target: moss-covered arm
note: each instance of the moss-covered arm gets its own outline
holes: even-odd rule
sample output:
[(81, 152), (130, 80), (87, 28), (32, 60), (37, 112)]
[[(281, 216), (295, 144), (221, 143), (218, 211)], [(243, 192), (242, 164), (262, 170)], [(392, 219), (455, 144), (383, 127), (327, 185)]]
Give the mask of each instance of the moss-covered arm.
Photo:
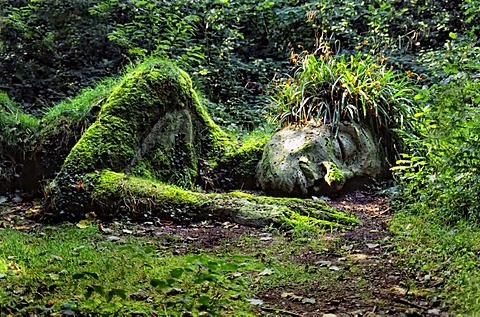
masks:
[[(107, 170), (101, 172), (88, 174), (82, 179), (81, 186), (77, 187), (78, 195), (82, 196), (84, 201), (90, 202), (88, 206), (84, 206), (85, 213), (93, 211), (101, 218), (126, 216), (136, 220), (148, 219), (153, 217), (165, 220), (172, 220), (178, 223), (184, 223), (208, 220), (229, 221), (247, 226), (262, 227), (270, 225), (279, 226), (290, 222), (286, 221), (299, 215), (308, 216), (316, 220), (318, 224), (328, 227), (351, 225), (357, 223), (355, 218), (329, 208), (324, 202), (317, 200), (304, 200), (292, 198), (277, 198), (261, 196), (255, 196), (239, 192), (225, 194), (211, 193), (207, 194), (185, 190), (177, 187), (147, 180)], [(70, 216), (78, 218), (84, 216), (76, 212)], [(64, 212), (62, 217), (67, 216)]]

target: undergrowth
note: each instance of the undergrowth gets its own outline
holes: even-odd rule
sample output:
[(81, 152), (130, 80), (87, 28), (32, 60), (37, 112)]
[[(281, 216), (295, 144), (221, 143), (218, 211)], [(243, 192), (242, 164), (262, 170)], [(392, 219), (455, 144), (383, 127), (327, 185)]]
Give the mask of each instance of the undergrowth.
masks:
[(406, 265), (413, 271), (418, 270), (419, 279), (434, 279), (444, 286), (441, 295), (429, 294), (442, 298), (450, 307), (452, 313), (468, 316), (480, 313), (479, 287), (480, 277), (480, 267), (478, 260), (480, 249), (479, 221), (480, 171), (479, 139), (480, 131), (480, 81), (464, 72), (459, 72), (449, 77), (441, 84), (434, 85), (420, 96), (424, 101), (424, 109), (416, 115), (416, 133), (402, 135), (409, 149), (393, 169), (399, 182), (400, 193), (393, 201), (393, 205), (399, 210), (392, 227), (400, 236), (400, 253), (407, 256)]
[(255, 235), (219, 241), (216, 247), (195, 246), (195, 239), (166, 234), (153, 236), (143, 231), (146, 227), (137, 227), (131, 224), (126, 229), (121, 223), (109, 224), (109, 228), (101, 227), (93, 220), (84, 220), (75, 225), (48, 226), (28, 232), (6, 228), (0, 228), (0, 314), (21, 315), (71, 315), (120, 316), (143, 315), (170, 316), (262, 316), (259, 306), (268, 307), (255, 297), (258, 292), (296, 285), (308, 285), (311, 281), (324, 280), (325, 276), (335, 276), (334, 272), (327, 268), (306, 271), (290, 257), (325, 251), (329, 243), (323, 240), (321, 233), (311, 234), (308, 240), (289, 239), (287, 244), (284, 235), (262, 233), (263, 240)]
[(432, 300), (441, 303), (440, 309), (447, 308), (449, 312), (458, 316), (472, 316), (480, 313), (480, 265), (478, 259), (480, 252), (480, 226), (465, 221), (461, 221), (452, 226), (445, 225), (442, 219), (426, 214), (419, 215), (406, 212), (400, 212), (391, 224), (391, 230), (398, 235), (398, 253), (403, 260), (403, 267), (407, 268), (409, 274), (415, 277), (418, 284), (423, 284), (437, 286), (432, 288), (425, 287), (422, 294)]

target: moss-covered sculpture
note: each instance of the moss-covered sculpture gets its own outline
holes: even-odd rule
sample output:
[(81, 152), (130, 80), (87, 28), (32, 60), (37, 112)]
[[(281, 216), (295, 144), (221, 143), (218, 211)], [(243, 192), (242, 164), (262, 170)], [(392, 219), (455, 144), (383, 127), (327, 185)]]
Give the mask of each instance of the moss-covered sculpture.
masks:
[(103, 106), (96, 121), (88, 128), (67, 157), (60, 172), (50, 187), (50, 203), (57, 208), (74, 210), (75, 206), (83, 208), (84, 202), (81, 198), (77, 204), (69, 197), (70, 189), (77, 186), (82, 177), (88, 173), (107, 169), (179, 185), (186, 188), (191, 188), (195, 182), (199, 167), (199, 158), (210, 159), (215, 154), (225, 152), (229, 144), (227, 137), (213, 122), (200, 104), (187, 74), (168, 62), (151, 59), (141, 64), (124, 77), (122, 81), (115, 87)]
[(267, 144), (256, 174), (258, 183), (267, 194), (277, 196), (305, 197), (330, 195), (338, 193), (345, 189), (349, 190), (367, 183), (372, 179), (378, 179), (384, 177), (388, 172), (388, 168), (377, 142), (368, 129), (359, 125), (342, 123), (336, 132), (326, 125), (321, 126), (293, 127), (286, 128), (276, 132)]
[(126, 216), (138, 219), (151, 216), (183, 222), (207, 219), (228, 220), (247, 225), (258, 226), (283, 223), (283, 219), (300, 214), (321, 219), (325, 225), (333, 226), (338, 223), (349, 224), (354, 223), (355, 219), (330, 209), (321, 201), (260, 197), (240, 193), (218, 194), (191, 191), (195, 184), (204, 181), (212, 170), (227, 169), (230, 175), (242, 182), (253, 181), (256, 166), (268, 137), (254, 141), (250, 140), (238, 147), (215, 125), (199, 102), (188, 75), (169, 62), (151, 59), (145, 62), (134, 69), (114, 88), (102, 107), (96, 121), (90, 126), (70, 152), (57, 176), (47, 189), (46, 206), (47, 211), (64, 219), (79, 218), (92, 211), (102, 218)]

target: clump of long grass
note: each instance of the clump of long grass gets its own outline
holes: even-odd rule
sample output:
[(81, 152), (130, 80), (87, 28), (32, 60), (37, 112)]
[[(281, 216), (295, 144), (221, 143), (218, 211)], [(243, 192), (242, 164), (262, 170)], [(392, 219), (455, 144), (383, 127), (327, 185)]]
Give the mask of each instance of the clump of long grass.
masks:
[(39, 126), (39, 120), (35, 117), (24, 112), (16, 102), (8, 97), (6, 93), (0, 91), (0, 150), (4, 155), (8, 152), (10, 156), (20, 151), (25, 151), (30, 150), (32, 145), (36, 142), (36, 138), (38, 134)]
[(6, 93), (0, 91), (0, 188), (14, 178), (22, 164), (34, 149), (37, 142), (39, 130), (40, 122), (37, 118), (24, 112), (16, 102), (8, 97)]
[(335, 130), (341, 122), (354, 122), (369, 127), (387, 145), (394, 137), (393, 129), (407, 129), (412, 128), (410, 121), (415, 112), (415, 93), (414, 84), (407, 74), (395, 70), (388, 62), (387, 58), (370, 55), (359, 52), (355, 54), (335, 54), (328, 43), (323, 43), (314, 53), (304, 52), (298, 54), (292, 52), (291, 59), (294, 65), (292, 75), (285, 78), (275, 80), (272, 96), (272, 100), (277, 112), (275, 119), (282, 126), (314, 124), (328, 124)]

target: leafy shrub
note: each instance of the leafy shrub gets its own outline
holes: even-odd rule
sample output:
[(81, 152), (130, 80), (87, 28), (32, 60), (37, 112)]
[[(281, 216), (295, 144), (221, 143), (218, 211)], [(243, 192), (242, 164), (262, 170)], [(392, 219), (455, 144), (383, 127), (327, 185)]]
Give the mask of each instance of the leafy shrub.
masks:
[(480, 220), (480, 203), (478, 199), (480, 195), (480, 96), (480, 83), (478, 79), (465, 78), (465, 74), (459, 73), (452, 81), (444, 86), (438, 85), (431, 88), (430, 93), (431, 99), (430, 104), (425, 107), (425, 111), (417, 115), (420, 119), (417, 126), (417, 134), (405, 136), (406, 142), (410, 143), (415, 151), (403, 155), (403, 159), (398, 161), (398, 166), (394, 169), (397, 173), (404, 191), (401, 197), (401, 206), (405, 209), (417, 213), (424, 213), (431, 214), (447, 223), (455, 222), (461, 219)]
[(277, 80), (272, 99), (274, 106), (278, 108), (276, 119), (283, 126), (295, 124), (330, 124), (335, 130), (340, 122), (345, 121), (365, 124), (384, 141), (384, 146), (392, 151), (392, 142), (395, 138), (393, 129), (411, 129), (409, 118), (413, 116), (415, 106), (412, 81), (408, 77), (394, 70), (392, 66), (387, 63), (387, 59), (364, 54), (360, 52), (354, 55), (335, 55), (329, 45), (324, 45), (315, 53), (293, 54), (291, 58), (295, 65), (292, 76), (285, 79)]
[[(280, 71), (287, 51), (286, 46), (293, 40), (287, 31), (295, 25), (304, 24), (304, 19), (307, 8), (302, 5), (292, 4), (288, 1), (260, 1), (248, 0), (220, 1), (216, 0), (202, 1), (175, 0), (168, 7), (159, 1), (134, 0), (129, 2), (115, 0), (111, 1), (101, 1), (90, 10), (91, 13), (105, 19), (105, 23), (112, 26), (109, 35), (109, 39), (126, 50), (132, 59), (141, 59), (151, 55), (170, 58), (192, 74), (195, 84), (212, 103), (211, 109), (217, 113), (218, 123), (251, 129), (264, 123), (265, 108), (268, 102), (264, 95), (266, 86), (276, 71)], [(305, 38), (313, 42), (312, 29), (306, 28), (310, 32)], [(301, 39), (301, 33), (294, 33), (296, 38)]]
[(0, 0), (0, 58), (2, 62), (0, 66), (0, 85), (9, 89), (9, 94), (22, 104), (27, 104), (37, 110), (52, 102), (56, 102), (77, 93), (81, 89), (117, 71), (126, 61), (118, 46), (108, 41), (107, 35), (109, 26), (102, 23), (99, 18), (89, 14), (89, 8), (99, 0), (68, 0), (64, 1), (48, 0), (25, 1), (21, 0)]

